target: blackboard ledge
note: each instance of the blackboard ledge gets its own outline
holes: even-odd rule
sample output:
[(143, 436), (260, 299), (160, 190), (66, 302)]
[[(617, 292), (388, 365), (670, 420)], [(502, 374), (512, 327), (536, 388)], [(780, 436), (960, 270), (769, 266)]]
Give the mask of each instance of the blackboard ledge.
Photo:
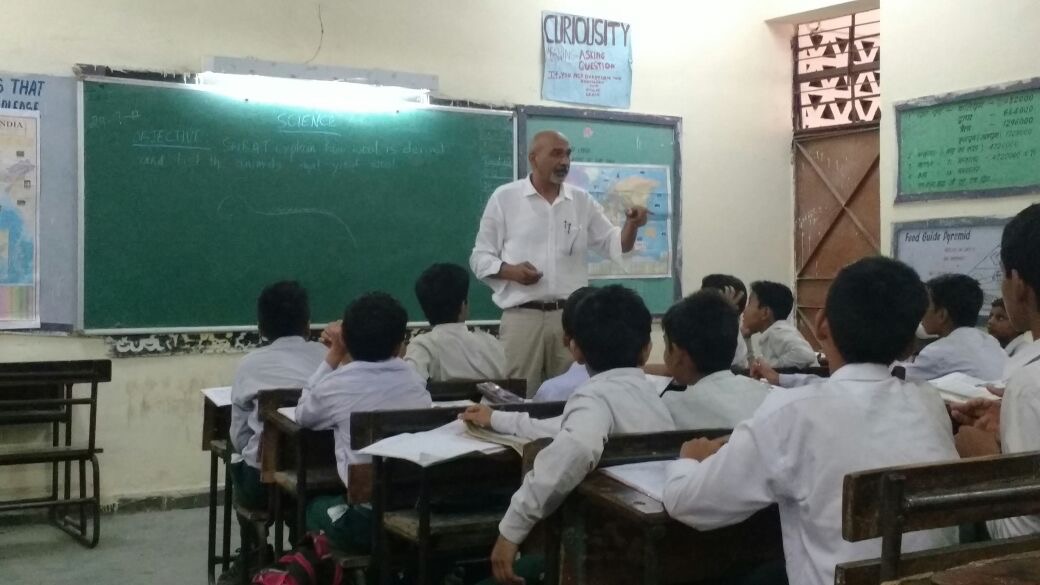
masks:
[[(152, 327), (130, 328), (87, 328), (82, 330), (82, 334), (88, 336), (111, 336), (189, 334), (206, 333), (230, 333), (257, 332), (257, 325), (237, 325), (235, 326), (209, 326), (187, 327)], [(500, 320), (471, 320), (466, 322), (468, 326), (480, 327), (495, 326), (499, 325)], [(425, 321), (415, 321), (406, 323), (409, 329), (419, 329), (429, 327), (429, 323)], [(311, 323), (311, 330), (320, 330), (327, 326), (327, 323)]]
[(918, 193), (906, 195), (898, 193), (895, 199), (895, 204), (900, 204), (957, 199), (972, 199), (1040, 194), (1040, 184), (1026, 186), (984, 190), (968, 190)]

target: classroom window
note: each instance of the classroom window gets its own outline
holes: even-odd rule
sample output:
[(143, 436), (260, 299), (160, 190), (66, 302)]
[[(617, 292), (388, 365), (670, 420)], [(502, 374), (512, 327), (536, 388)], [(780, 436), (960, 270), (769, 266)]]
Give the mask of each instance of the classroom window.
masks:
[(876, 123), (880, 118), (880, 10), (873, 10), (827, 20), (798, 25), (792, 44), (794, 63), (794, 125), (796, 131), (818, 128)]

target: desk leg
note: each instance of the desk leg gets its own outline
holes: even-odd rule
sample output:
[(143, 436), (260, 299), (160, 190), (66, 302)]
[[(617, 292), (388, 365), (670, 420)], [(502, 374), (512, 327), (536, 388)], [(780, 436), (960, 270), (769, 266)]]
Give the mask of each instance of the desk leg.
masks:
[(223, 518), (223, 561), (222, 566), (224, 571), (228, 570), (229, 564), (231, 557), (231, 535), (233, 500), (233, 489), (230, 470), (231, 462), (231, 454), (229, 450), (225, 459), (224, 503)]
[(208, 583), (211, 585), (215, 584), (216, 548), (217, 495), (217, 476), (218, 472), (217, 457), (216, 453), (211, 451), (210, 454), (210, 475), (209, 498), (208, 536), (207, 559), (207, 571)]
[(373, 549), (375, 560), (374, 566), (376, 570), (376, 574), (373, 580), (377, 585), (388, 585), (390, 581), (391, 564), (389, 543), (384, 526), (384, 517), (386, 509), (386, 487), (388, 480), (386, 475), (390, 472), (382, 457), (377, 456), (373, 458), (373, 492), (372, 496), (374, 521), (373, 522)]
[(275, 537), (274, 548), (276, 559), (280, 559), (284, 553), (284, 528), (282, 504), (282, 494), (278, 485), (272, 485), (269, 492), (273, 517)]
[(418, 511), (419, 519), (418, 532), (417, 577), (415, 582), (419, 585), (428, 585), (430, 578), (430, 553), (431, 549), (430, 536), (430, 516), (431, 512), (429, 486), (429, 482), (425, 467), (420, 472), (420, 493), (418, 503)]
[[(86, 483), (86, 460), (81, 459), (79, 462), (79, 497), (81, 502), (85, 500), (87, 496)], [(79, 521), (80, 531), (86, 538), (87, 532), (87, 521), (86, 517), (87, 503), (81, 503), (79, 507)]]
[(564, 503), (559, 512), (562, 516), (560, 536), (560, 573), (559, 581), (568, 584), (587, 585), (587, 567), (588, 563), (587, 538), (585, 520), (588, 509), (583, 500), (570, 496)]

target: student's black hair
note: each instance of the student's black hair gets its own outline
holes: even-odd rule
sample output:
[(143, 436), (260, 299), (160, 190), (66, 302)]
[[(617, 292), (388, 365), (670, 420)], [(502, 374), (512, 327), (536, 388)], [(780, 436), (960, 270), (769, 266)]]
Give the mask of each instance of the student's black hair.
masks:
[(984, 294), (978, 281), (964, 274), (944, 274), (928, 280), (926, 284), (933, 305), (937, 308), (942, 308), (946, 310), (955, 327), (972, 327), (976, 325), (984, 300)]
[(991, 303), (991, 307), (996, 308), (1005, 308), (1005, 306), (1003, 298), (995, 298)]
[(595, 373), (623, 367), (640, 367), (641, 353), (650, 341), (651, 315), (643, 301), (634, 291), (620, 285), (612, 285), (596, 289), (577, 304), (573, 323), (575, 340), (584, 355), (587, 364)]
[(280, 281), (269, 285), (263, 289), (257, 300), (258, 327), (262, 337), (270, 341), (289, 336), (307, 336), (310, 319), (310, 311), (307, 291), (297, 281)]
[(1021, 279), (1040, 297), (1040, 253), (1038, 253), (1038, 244), (1040, 244), (1040, 203), (1031, 205), (1020, 212), (1005, 226), (1002, 237), (1001, 246), (1001, 262), (1006, 275), (1010, 276), (1012, 270), (1017, 271)]
[(438, 263), (430, 266), (419, 276), (414, 288), (415, 294), (424, 313), (431, 326), (457, 322), (463, 303), (467, 302), (470, 282), (467, 270), (455, 264), (445, 263)]
[(701, 289), (712, 289), (723, 292), (726, 287), (731, 287), (737, 291), (743, 293), (742, 297), (738, 304), (738, 308), (741, 313), (745, 309), (747, 302), (747, 289), (744, 283), (740, 279), (735, 276), (726, 274), (710, 274), (702, 278)]
[(395, 351), (405, 338), (407, 323), (407, 313), (400, 303), (390, 295), (382, 292), (372, 292), (360, 296), (348, 305), (345, 311), (342, 324), (343, 340), (353, 360), (372, 362), (384, 361), (395, 356)]
[(570, 294), (564, 304), (561, 316), (562, 327), (564, 334), (572, 338), (574, 337), (574, 317), (577, 306), (581, 301), (597, 290), (596, 288), (587, 286), (579, 288)]
[(825, 312), (835, 344), (846, 363), (871, 363), (887, 365), (904, 355), (915, 337), (916, 329), (928, 306), (928, 292), (914, 269), (899, 261), (879, 256), (861, 259), (840, 271), (830, 287), (825, 304)]
[(756, 281), (751, 284), (752, 293), (757, 297), (760, 306), (770, 308), (773, 313), (773, 318), (778, 321), (787, 319), (791, 312), (794, 303), (793, 294), (790, 288), (783, 284), (769, 281)]
[(688, 353), (700, 373), (709, 374), (730, 368), (737, 347), (738, 321), (738, 312), (724, 296), (714, 289), (706, 288), (691, 295), (671, 306), (663, 317), (662, 324), (668, 342), (674, 344)]

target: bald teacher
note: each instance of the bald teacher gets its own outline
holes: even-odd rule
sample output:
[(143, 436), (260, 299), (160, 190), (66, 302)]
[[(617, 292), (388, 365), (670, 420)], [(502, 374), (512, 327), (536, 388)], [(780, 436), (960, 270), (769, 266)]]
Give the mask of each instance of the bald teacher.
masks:
[(483, 214), (470, 261), (472, 272), (493, 290), (493, 300), (503, 311), (500, 336), (504, 344), (512, 376), (527, 379), (527, 396), (533, 396), (541, 382), (565, 372), (573, 361), (562, 340), (561, 311), (565, 300), (573, 291), (588, 284), (587, 250), (618, 260), (633, 248), (638, 229), (647, 223), (647, 210), (641, 206), (627, 209), (624, 227), (612, 225), (602, 207), (584, 190), (564, 183), (570, 168), (571, 147), (566, 137), (559, 132), (543, 131), (534, 136), (529, 148), (528, 160), (531, 171), (529, 177), (500, 186), (492, 195)]

